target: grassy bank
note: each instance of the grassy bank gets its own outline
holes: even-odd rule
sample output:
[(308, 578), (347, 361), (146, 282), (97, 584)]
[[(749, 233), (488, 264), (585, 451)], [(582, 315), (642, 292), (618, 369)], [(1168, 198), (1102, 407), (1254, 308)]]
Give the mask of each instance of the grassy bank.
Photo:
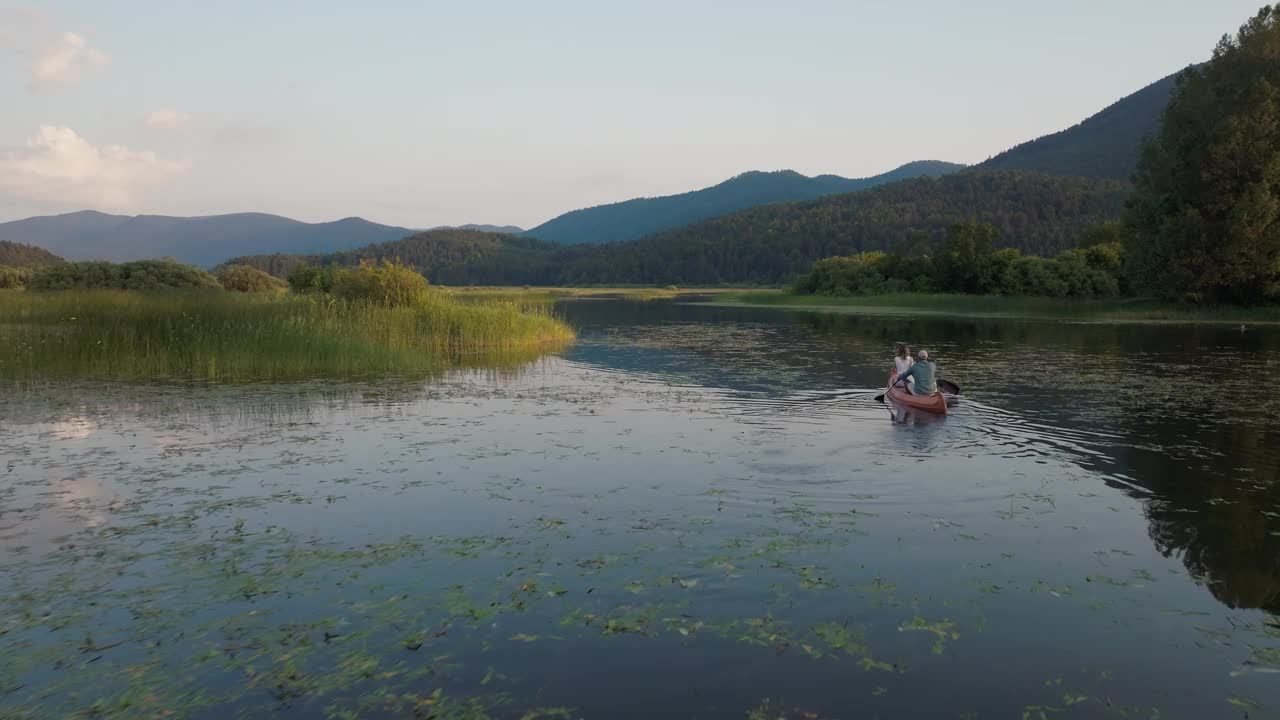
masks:
[(781, 290), (760, 290), (717, 294), (712, 301), (725, 305), (803, 309), (855, 314), (897, 314), (1108, 322), (1263, 323), (1280, 323), (1280, 307), (1245, 308), (1237, 307), (1211, 307), (1173, 304), (1147, 299), (1070, 300), (1060, 298), (938, 294), (894, 294), (848, 297), (792, 294)]
[(490, 366), (525, 360), (573, 340), (573, 331), (546, 310), (494, 300), (464, 304), (440, 291), (432, 291), (412, 305), (390, 307), (323, 296), (269, 295), (194, 290), (158, 292), (94, 290), (40, 293), (16, 291), (0, 292), (0, 377), (85, 376), (120, 378), (178, 377), (217, 380), (250, 380), (398, 370), (429, 370), (461, 365)]

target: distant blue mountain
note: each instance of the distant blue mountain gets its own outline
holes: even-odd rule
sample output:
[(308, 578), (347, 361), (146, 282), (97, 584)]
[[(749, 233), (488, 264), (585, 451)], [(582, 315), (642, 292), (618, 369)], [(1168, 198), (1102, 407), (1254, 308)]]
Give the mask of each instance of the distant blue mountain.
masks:
[(760, 205), (808, 200), (823, 196), (853, 192), (904, 179), (923, 177), (936, 177), (962, 170), (965, 166), (939, 161), (919, 161), (907, 164), (889, 172), (868, 178), (851, 179), (833, 175), (810, 177), (788, 170), (772, 172), (747, 172), (712, 187), (671, 196), (636, 199), (569, 212), (529, 230), (525, 234), (539, 239), (569, 244), (601, 243), (638, 238)]
[(307, 253), (334, 252), (402, 238), (417, 232), (406, 228), (382, 225), (354, 217), (326, 223), (306, 223), (275, 215), (250, 213), (194, 217), (178, 217), (147, 215), (131, 216), (111, 215), (93, 211), (83, 211), (61, 215), (37, 217), (0, 224), (0, 239), (39, 246), (72, 260), (96, 259), (118, 261), (171, 256), (180, 261), (203, 266), (212, 266), (232, 256), (267, 253)]

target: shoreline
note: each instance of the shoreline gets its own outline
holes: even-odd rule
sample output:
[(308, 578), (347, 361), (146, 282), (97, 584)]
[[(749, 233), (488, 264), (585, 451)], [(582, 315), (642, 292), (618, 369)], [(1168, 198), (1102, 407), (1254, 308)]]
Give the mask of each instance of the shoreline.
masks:
[(887, 315), (998, 320), (1027, 320), (1087, 324), (1208, 325), (1240, 325), (1271, 326), (1280, 325), (1280, 308), (1191, 308), (1145, 299), (1127, 299), (1108, 301), (1083, 301), (1071, 308), (1071, 301), (1048, 298), (1011, 298), (996, 296), (932, 295), (902, 295), (847, 298), (792, 295), (779, 290), (720, 294), (700, 304), (722, 307), (751, 308), (850, 315)]

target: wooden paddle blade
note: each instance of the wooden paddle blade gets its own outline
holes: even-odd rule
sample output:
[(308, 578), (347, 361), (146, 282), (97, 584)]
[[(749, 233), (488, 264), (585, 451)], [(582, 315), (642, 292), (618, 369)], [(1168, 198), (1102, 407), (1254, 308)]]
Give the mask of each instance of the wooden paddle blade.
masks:
[(938, 387), (942, 392), (957, 395), (961, 394), (961, 390), (958, 385), (947, 380), (938, 380)]

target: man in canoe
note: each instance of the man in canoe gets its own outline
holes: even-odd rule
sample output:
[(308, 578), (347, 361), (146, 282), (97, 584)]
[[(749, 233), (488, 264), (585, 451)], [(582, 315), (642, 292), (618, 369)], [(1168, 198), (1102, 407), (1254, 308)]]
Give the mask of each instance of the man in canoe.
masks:
[[(920, 350), (917, 356), (918, 360), (905, 370), (900, 372), (897, 377), (896, 384), (905, 387), (914, 395), (931, 395), (937, 391), (936, 370), (936, 365), (929, 360), (929, 356), (927, 350)], [(914, 382), (907, 381), (914, 378)]]

